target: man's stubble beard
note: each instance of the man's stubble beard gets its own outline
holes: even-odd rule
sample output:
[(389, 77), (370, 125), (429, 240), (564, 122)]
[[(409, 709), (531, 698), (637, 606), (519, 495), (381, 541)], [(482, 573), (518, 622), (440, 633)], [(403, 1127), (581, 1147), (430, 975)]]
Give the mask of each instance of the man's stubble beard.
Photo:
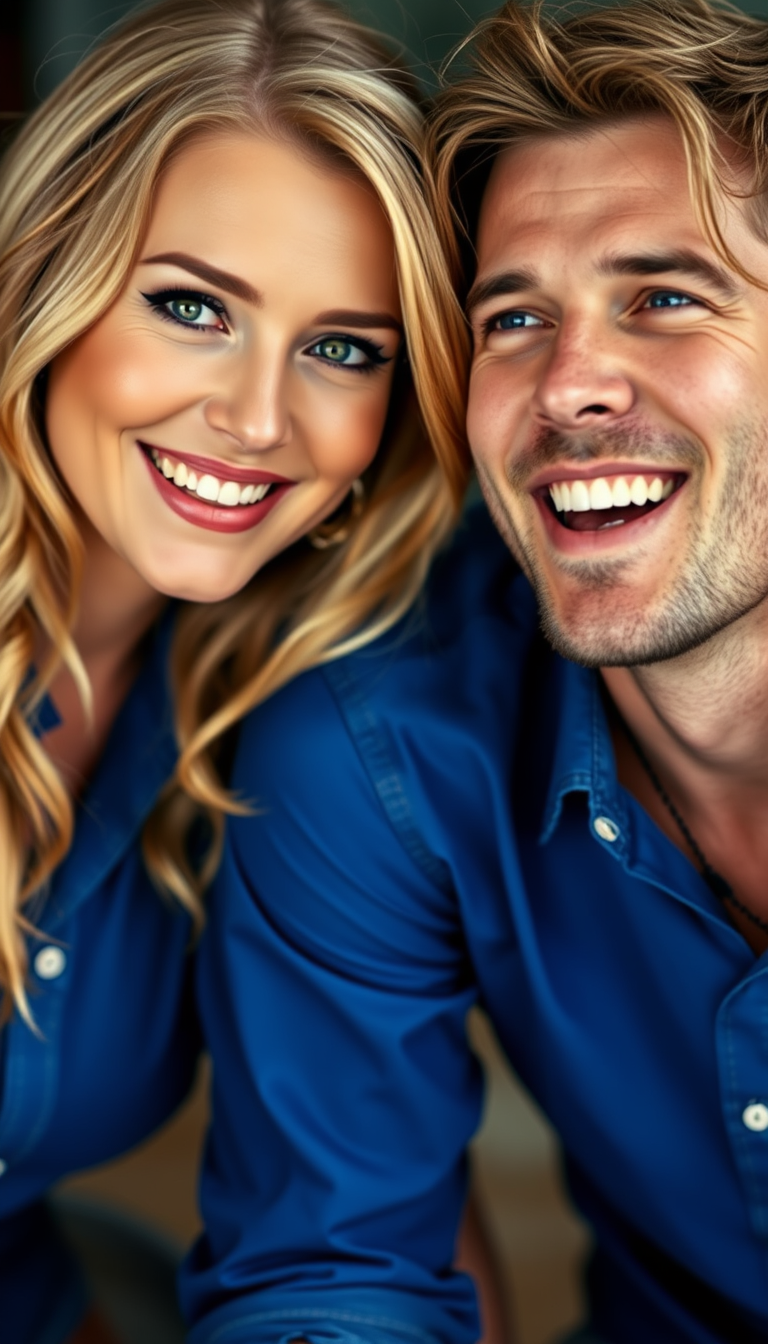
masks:
[[(709, 540), (694, 539), (671, 588), (649, 612), (648, 607), (632, 608), (632, 572), (642, 566), (642, 557), (571, 562), (563, 558), (559, 568), (575, 577), (581, 593), (606, 596), (605, 614), (594, 614), (574, 628), (558, 616), (534, 543), (516, 525), (504, 495), (478, 461), (478, 478), (494, 523), (531, 583), (538, 599), (543, 634), (562, 657), (589, 667), (640, 666), (676, 658), (695, 649), (756, 607), (768, 596), (768, 426), (754, 423), (738, 427), (725, 447), (728, 464), (718, 504), (717, 518), (709, 529)], [(550, 434), (539, 459), (582, 461), (608, 456), (598, 443), (595, 451), (563, 454), (560, 437)], [(690, 445), (684, 468), (678, 455), (675, 466), (690, 473), (685, 489), (694, 491), (696, 475), (701, 482), (704, 454)], [(690, 527), (696, 507), (696, 499), (688, 501)], [(528, 480), (534, 474), (529, 461), (525, 466)], [(515, 469), (510, 472), (510, 490), (514, 490)], [(695, 456), (698, 472), (692, 469), (691, 456)]]

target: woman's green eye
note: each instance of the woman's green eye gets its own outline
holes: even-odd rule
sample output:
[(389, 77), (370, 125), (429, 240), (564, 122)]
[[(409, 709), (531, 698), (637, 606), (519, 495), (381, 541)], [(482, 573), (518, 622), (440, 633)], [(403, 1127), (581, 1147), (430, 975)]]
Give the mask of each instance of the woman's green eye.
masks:
[(364, 363), (364, 354), (349, 342), (336, 338), (329, 338), (318, 343), (316, 349), (321, 357), (338, 364)]
[(383, 355), (381, 347), (370, 340), (362, 337), (348, 337), (341, 335), (329, 335), (316, 341), (304, 351), (305, 354), (323, 361), (327, 364), (361, 373), (372, 372), (376, 367), (389, 363), (391, 358)]
[(190, 298), (182, 298), (172, 300), (169, 306), (173, 315), (183, 322), (197, 322), (200, 318), (204, 310), (204, 306), (200, 301)]

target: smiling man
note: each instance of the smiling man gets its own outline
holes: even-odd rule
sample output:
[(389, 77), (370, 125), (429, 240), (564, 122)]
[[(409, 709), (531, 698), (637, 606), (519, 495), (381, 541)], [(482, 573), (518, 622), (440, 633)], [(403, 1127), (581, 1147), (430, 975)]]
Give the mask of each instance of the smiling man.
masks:
[[(478, 273), (467, 300), (474, 340), (468, 431), (484, 492), (504, 537), (536, 587), (548, 636), (561, 654), (593, 666), (650, 664), (686, 654), (760, 604), (768, 591), (768, 406), (764, 374), (768, 359), (768, 249), (743, 209), (723, 201), (722, 240), (730, 253), (728, 266), (704, 235), (687, 191), (686, 151), (671, 118), (650, 113), (511, 147), (498, 155), (483, 199), (478, 232)], [(748, 638), (742, 626), (727, 637)]]
[[(471, 72), (445, 95), (436, 118), (437, 196), (473, 334), (468, 436), (498, 534), (481, 508), (434, 571), (423, 606), (391, 638), (296, 680), (243, 725), (232, 786), (260, 799), (260, 817), (231, 821), (223, 870), (259, 876), (213, 899), (202, 959), (203, 998), (215, 1006), (212, 1048), (251, 1076), (268, 1118), (227, 1107), (232, 1146), (219, 1159), (238, 1168), (238, 1151), (264, 1152), (263, 1186), (274, 1193), (230, 1263), (231, 1274), (259, 1276), (258, 1339), (307, 1336), (319, 1320), (342, 1340), (472, 1340), (476, 1329), (468, 1286), (449, 1267), (464, 1188), (464, 1148), (479, 1115), (480, 1087), (463, 1031), (467, 1007), (482, 1001), (513, 1064), (561, 1134), (573, 1196), (595, 1230), (596, 1250), (587, 1275), (590, 1316), (579, 1339), (617, 1344), (753, 1344), (768, 1340), (768, 480), (768, 25), (696, 0), (646, 0), (557, 22), (512, 4), (479, 31)], [(238, 1001), (255, 982), (274, 1031), (238, 1031)]]
[[(524, 699), (532, 806), (518, 804), (512, 828), (523, 855), (538, 826), (539, 856), (523, 858), (528, 910), (561, 1021), (539, 991), (531, 1007), (542, 1053), (528, 1075), (563, 1135), (574, 1191), (598, 1232), (590, 1279), (595, 1327), (610, 1341), (768, 1340), (768, 886), (768, 251), (765, 144), (768, 98), (768, 25), (696, 0), (642, 2), (556, 22), (511, 3), (479, 36), (471, 74), (446, 94), (435, 124), (438, 193), (446, 240), (456, 259), (473, 338), (467, 432), (489, 512), (535, 594), (548, 656), (532, 630), (515, 655), (537, 671)], [(561, 1054), (569, 1034), (584, 1070), (577, 1079)], [(520, 593), (509, 615), (525, 625)]]

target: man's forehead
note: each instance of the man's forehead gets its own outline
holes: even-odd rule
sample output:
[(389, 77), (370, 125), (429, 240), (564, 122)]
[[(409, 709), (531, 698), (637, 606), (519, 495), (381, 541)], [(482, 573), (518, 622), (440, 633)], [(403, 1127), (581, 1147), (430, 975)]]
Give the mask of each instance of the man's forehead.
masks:
[(480, 217), (480, 242), (488, 220), (508, 216), (522, 220), (561, 211), (570, 217), (594, 213), (599, 216), (604, 209), (608, 192), (612, 209), (620, 211), (624, 202), (628, 209), (676, 210), (686, 217), (692, 213), (684, 148), (677, 130), (669, 119), (658, 116), (613, 123), (564, 135), (549, 134), (527, 138), (497, 154), (484, 195)]
[[(524, 273), (559, 257), (560, 269), (577, 269), (582, 262), (601, 274), (634, 270), (630, 264), (613, 265), (614, 258), (699, 257), (712, 273), (718, 270), (720, 291), (741, 282), (737, 269), (727, 266), (702, 231), (691, 196), (686, 155), (680, 135), (670, 118), (658, 115), (609, 123), (577, 134), (534, 136), (501, 152), (495, 161), (482, 202), (477, 239), (478, 265), (477, 282), (499, 270)], [(768, 247), (756, 235), (745, 202), (720, 196), (723, 225), (731, 247), (751, 275), (768, 275)], [(652, 274), (650, 261), (635, 268)]]

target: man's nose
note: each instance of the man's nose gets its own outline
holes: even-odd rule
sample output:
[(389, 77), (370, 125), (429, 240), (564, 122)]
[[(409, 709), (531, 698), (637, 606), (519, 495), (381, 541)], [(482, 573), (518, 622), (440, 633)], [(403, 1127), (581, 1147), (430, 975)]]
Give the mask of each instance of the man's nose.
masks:
[(263, 350), (237, 360), (224, 370), (219, 388), (206, 402), (205, 414), (211, 427), (233, 439), (242, 450), (255, 452), (270, 449), (288, 441), (291, 434), (291, 420), (288, 402), (288, 372), (280, 352)]
[(563, 430), (583, 430), (606, 425), (632, 411), (636, 401), (635, 389), (619, 355), (617, 344), (621, 337), (594, 322), (576, 321), (563, 324), (550, 350), (535, 391), (535, 411), (544, 422)]

